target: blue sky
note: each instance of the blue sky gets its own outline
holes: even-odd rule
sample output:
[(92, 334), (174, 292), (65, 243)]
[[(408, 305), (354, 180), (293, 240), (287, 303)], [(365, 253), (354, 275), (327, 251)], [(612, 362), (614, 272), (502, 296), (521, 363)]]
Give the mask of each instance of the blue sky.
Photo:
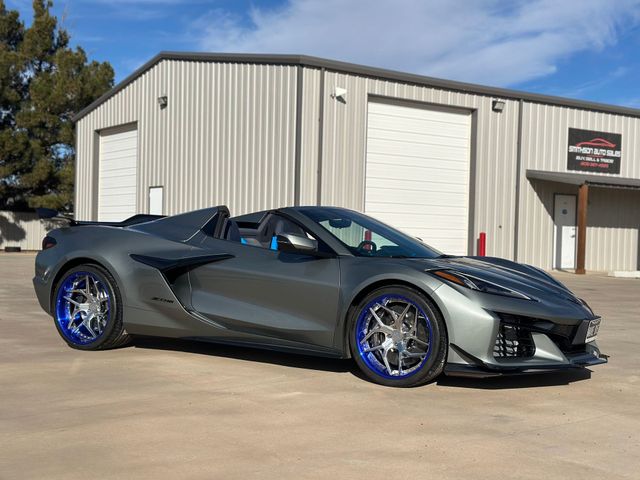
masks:
[[(635, 107), (640, 107), (640, 0), (265, 0), (54, 0), (54, 12), (63, 19), (63, 25), (71, 33), (73, 42), (82, 45), (93, 59), (111, 61), (119, 81), (161, 50), (239, 52), (302, 53), (438, 77)], [(30, 0), (4, 0), (9, 8), (18, 8), (30, 22)]]

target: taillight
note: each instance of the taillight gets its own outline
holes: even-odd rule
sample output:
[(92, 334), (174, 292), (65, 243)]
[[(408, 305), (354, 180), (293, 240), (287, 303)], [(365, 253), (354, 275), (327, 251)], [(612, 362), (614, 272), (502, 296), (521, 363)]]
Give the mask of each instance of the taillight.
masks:
[(53, 237), (49, 236), (45, 236), (42, 241), (42, 250), (46, 250), (53, 247), (57, 244), (57, 242)]

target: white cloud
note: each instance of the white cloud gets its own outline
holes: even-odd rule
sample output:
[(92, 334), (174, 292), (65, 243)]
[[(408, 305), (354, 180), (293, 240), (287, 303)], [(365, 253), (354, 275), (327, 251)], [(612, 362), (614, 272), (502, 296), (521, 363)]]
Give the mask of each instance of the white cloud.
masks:
[(198, 35), (200, 48), (208, 51), (235, 52), (302, 53), (446, 78), (503, 86), (515, 84), (553, 73), (559, 61), (577, 52), (602, 49), (615, 43), (620, 32), (640, 22), (640, 0), (521, 0), (508, 2), (493, 0), (292, 0), (276, 10), (254, 8), (247, 18), (240, 18), (220, 9), (213, 10), (192, 25)]
[(568, 88), (558, 89), (550, 89), (547, 93), (558, 96), (578, 98), (582, 97), (589, 92), (601, 89), (621, 78), (630, 74), (630, 70), (628, 67), (620, 66), (612, 71), (604, 72), (593, 79), (580, 83), (574, 84)]
[(208, 0), (187, 0), (189, 1), (181, 0), (90, 0), (85, 3), (100, 3), (104, 4), (132, 6), (138, 5), (145, 6), (183, 5), (191, 4), (206, 3)]

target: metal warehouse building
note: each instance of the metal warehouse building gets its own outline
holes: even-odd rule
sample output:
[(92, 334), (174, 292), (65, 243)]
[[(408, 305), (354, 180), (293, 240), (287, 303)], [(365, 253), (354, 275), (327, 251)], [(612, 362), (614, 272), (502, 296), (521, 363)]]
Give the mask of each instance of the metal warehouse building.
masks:
[(138, 212), (171, 214), (226, 203), (234, 215), (286, 205), (336, 205), (363, 211), (421, 238), (438, 249), (453, 254), (476, 254), (478, 235), (486, 231), (487, 255), (504, 257), (550, 269), (638, 270), (640, 210), (640, 110), (585, 102), (441, 80), (304, 56), (161, 53), (75, 117), (77, 128), (76, 218), (117, 221)]

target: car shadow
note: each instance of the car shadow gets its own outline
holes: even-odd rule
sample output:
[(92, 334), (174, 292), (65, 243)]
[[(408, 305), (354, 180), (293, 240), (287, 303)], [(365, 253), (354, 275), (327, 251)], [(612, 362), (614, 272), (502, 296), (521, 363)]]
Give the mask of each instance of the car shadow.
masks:
[(301, 354), (295, 354), (242, 346), (228, 345), (179, 339), (168, 339), (157, 337), (137, 337), (133, 338), (132, 347), (138, 348), (184, 352), (201, 355), (206, 355), (285, 366), (293, 368), (307, 369), (342, 373), (351, 372), (354, 368), (351, 360), (319, 357)]
[[(253, 362), (257, 362), (296, 368), (339, 373), (350, 373), (362, 380), (369, 381), (352, 360), (319, 357), (301, 354), (287, 353), (242, 346), (234, 346), (212, 343), (178, 339), (169, 339), (158, 337), (137, 337), (133, 338), (132, 347), (137, 348), (183, 352), (193, 354), (215, 356)], [(545, 387), (567, 385), (575, 382), (589, 379), (592, 371), (585, 369), (573, 369), (556, 372), (484, 378), (455, 377), (442, 375), (436, 379), (435, 384), (444, 387), (451, 387), (494, 390)]]

